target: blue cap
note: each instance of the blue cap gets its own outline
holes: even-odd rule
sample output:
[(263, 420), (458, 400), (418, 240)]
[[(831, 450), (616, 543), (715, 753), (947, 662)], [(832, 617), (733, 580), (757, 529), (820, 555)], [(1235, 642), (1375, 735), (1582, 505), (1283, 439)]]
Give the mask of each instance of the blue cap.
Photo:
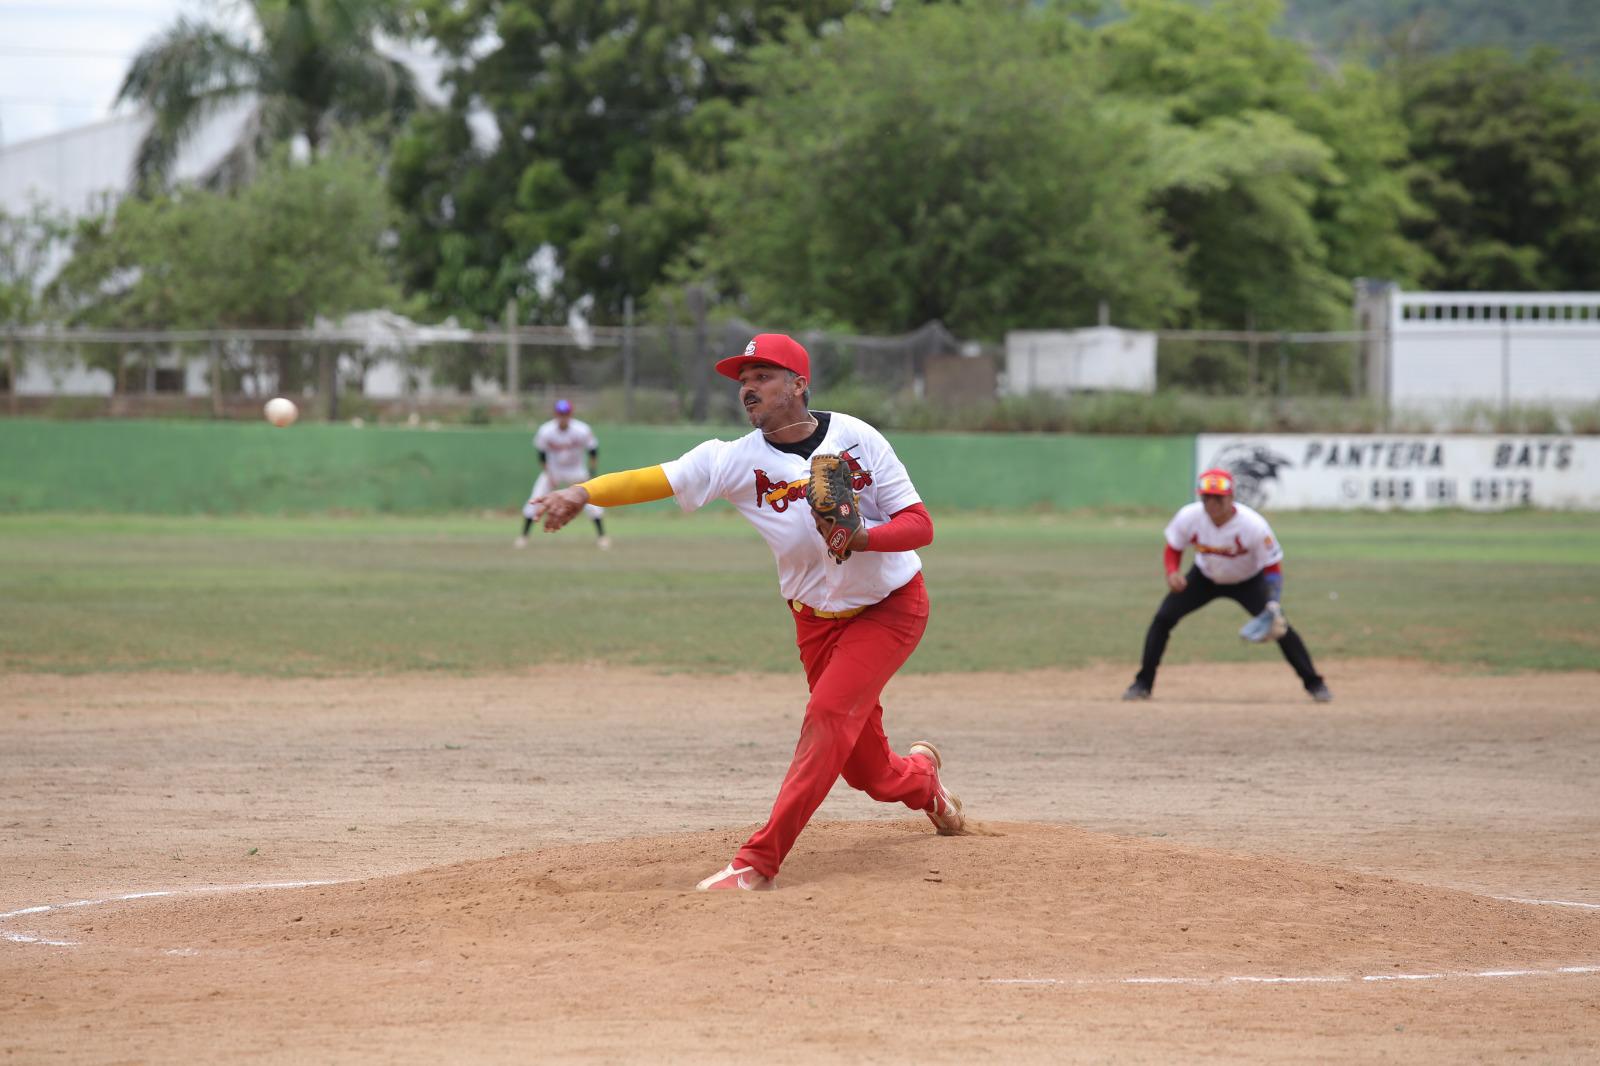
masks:
[(572, 411), (572, 404), (567, 399), (561, 399), (555, 402), (554, 410), (558, 414), (570, 414)]

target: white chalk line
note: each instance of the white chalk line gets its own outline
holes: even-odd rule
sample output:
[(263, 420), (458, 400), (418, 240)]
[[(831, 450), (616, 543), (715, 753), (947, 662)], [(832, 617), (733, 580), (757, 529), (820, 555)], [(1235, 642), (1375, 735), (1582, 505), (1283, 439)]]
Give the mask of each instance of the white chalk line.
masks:
[[(182, 889), (146, 891), (120, 894), (96, 899), (82, 899), (60, 904), (31, 906), (7, 912), (0, 912), (0, 922), (19, 917), (42, 914), (66, 909), (88, 907), (142, 899), (261, 890), (313, 887), (342, 883), (336, 880), (307, 880), (303, 881), (269, 882), (228, 885), (202, 886)], [(54, 939), (8, 930), (0, 929), (0, 938), (14, 943), (61, 947), (79, 946), (81, 942)], [(170, 949), (165, 953), (173, 955), (191, 955), (199, 953), (194, 949)]]
[[(1208, 977), (1147, 976), (1114, 978), (984, 978), (980, 983), (1001, 986), (1180, 985), (1192, 986), (1325, 984), (1562, 976), (1600, 974), (1600, 964), (1543, 969), (1448, 971), (1425, 973), (1341, 975), (1227, 975)], [(345, 882), (338, 880), (305, 880), (224, 885), (127, 893), (96, 899), (83, 899), (61, 904), (32, 906), (0, 913), (0, 922), (15, 918), (77, 908), (143, 899), (234, 892), (326, 886)], [(79, 946), (79, 942), (53, 939), (0, 929), (0, 938), (16, 943), (61, 947)], [(1494, 899), (1531, 905), (1600, 909), (1600, 904), (1571, 901), (1495, 896)], [(162, 952), (168, 956), (191, 957), (201, 953), (195, 948), (171, 948)]]
[(1170, 985), (1219, 986), (1234, 984), (1284, 985), (1305, 984), (1354, 984), (1371, 982), (1434, 981), (1480, 978), (1547, 977), (1600, 974), (1600, 965), (1538, 969), (1468, 971), (1464, 970), (1427, 973), (1319, 975), (1286, 976), (1282, 975), (1226, 975), (1211, 977), (1167, 977), (1163, 976), (1094, 978), (984, 978), (980, 983), (1003, 986)]
[(1493, 899), (1532, 905), (1556, 906), (1600, 910), (1600, 903), (1528, 898), (1504, 896), (1492, 896)]
[[(1468, 971), (1464, 970), (1427, 973), (1286, 976), (1278, 975), (1232, 975), (1209, 977), (1043, 978), (987, 978), (981, 983), (1009, 986), (1157, 985), (1300, 984), (1324, 984), (1401, 981), (1428, 981), (1472, 978), (1549, 977), (1600, 973), (1600, 966), (1571, 966), (1551, 969), (1528, 969)], [(1555, 906), (1600, 910), (1600, 904), (1583, 902), (1502, 896), (1492, 896), (1493, 899), (1530, 905)]]

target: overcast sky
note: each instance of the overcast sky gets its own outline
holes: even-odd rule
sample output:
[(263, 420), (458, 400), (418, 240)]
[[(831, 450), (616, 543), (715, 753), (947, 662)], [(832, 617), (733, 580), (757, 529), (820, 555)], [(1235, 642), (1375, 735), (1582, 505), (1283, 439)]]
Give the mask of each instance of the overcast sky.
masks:
[(0, 0), (0, 144), (8, 145), (103, 119), (112, 114), (111, 104), (132, 57), (151, 38), (185, 14), (196, 16), (219, 9), (215, 4), (184, 0)]
[(114, 113), (111, 106), (129, 63), (146, 42), (184, 16), (240, 24), (239, 6), (232, 0), (0, 0), (0, 147), (108, 118)]

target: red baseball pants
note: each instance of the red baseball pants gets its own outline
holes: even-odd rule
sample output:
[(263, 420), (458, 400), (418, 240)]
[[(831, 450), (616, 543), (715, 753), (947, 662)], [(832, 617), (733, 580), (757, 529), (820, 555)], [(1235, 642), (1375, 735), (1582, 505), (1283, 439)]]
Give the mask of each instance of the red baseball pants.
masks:
[(808, 821), (842, 773), (847, 784), (882, 802), (898, 802), (919, 811), (932, 801), (933, 775), (923, 760), (911, 761), (891, 751), (883, 728), (880, 695), (887, 682), (912, 653), (926, 628), (929, 604), (920, 572), (910, 582), (858, 615), (844, 619), (817, 619), (809, 611), (795, 614), (796, 640), (811, 692), (795, 752), (767, 823), (739, 850), (735, 862), (773, 878)]

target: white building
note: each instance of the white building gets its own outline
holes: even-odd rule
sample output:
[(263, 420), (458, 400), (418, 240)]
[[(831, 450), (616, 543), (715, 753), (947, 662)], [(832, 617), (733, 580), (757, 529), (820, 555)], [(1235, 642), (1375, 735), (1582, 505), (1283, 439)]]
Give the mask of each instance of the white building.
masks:
[(1435, 413), (1472, 406), (1501, 409), (1520, 404), (1559, 406), (1593, 403), (1600, 399), (1600, 293), (1406, 292), (1388, 283), (1359, 282), (1356, 309), (1358, 328), (1368, 335), (1364, 363), (1367, 392), (1395, 409)]
[(1002, 391), (1012, 396), (1044, 391), (1061, 395), (1084, 391), (1126, 391), (1150, 394), (1156, 389), (1157, 334), (1103, 326), (1069, 331), (1011, 331), (1006, 334), (1005, 369)]
[[(139, 145), (152, 120), (143, 112), (112, 118), (77, 128), (24, 141), (0, 148), (0, 208), (15, 215), (37, 201), (75, 217), (98, 211), (119, 199), (131, 186), (133, 165)], [(243, 98), (225, 106), (201, 124), (176, 157), (171, 175), (179, 181), (199, 180), (210, 174), (236, 142), (254, 102)]]

